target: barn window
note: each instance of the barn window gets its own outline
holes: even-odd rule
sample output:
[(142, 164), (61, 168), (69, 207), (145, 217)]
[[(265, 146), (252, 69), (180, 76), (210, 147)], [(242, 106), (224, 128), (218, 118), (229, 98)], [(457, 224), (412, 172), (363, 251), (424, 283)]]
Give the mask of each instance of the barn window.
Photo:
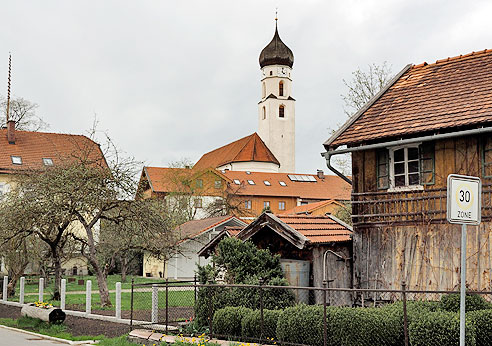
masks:
[(202, 208), (202, 199), (200, 198), (195, 198), (194, 201), (194, 207), (197, 208)]
[(196, 182), (196, 187), (199, 188), (203, 188), (203, 180), (201, 179), (197, 179)]
[(220, 180), (215, 180), (214, 185), (215, 189), (220, 189), (222, 186), (222, 181)]
[(391, 148), (387, 151), (383, 150), (377, 152), (377, 183), (378, 189), (385, 189), (391, 186), (395, 188), (410, 186), (432, 185), (435, 181), (434, 147), (433, 143), (423, 143), (425, 144)]
[(482, 174), (483, 178), (488, 178), (488, 179), (492, 178), (492, 138), (486, 137), (488, 138), (484, 138), (483, 142), (482, 155)]
[(281, 105), (279, 107), (279, 116), (280, 118), (284, 118), (285, 114), (284, 107), (285, 106)]
[(245, 203), (245, 209), (251, 209), (252, 207), (251, 200), (246, 200)]
[(284, 96), (284, 84), (281, 80), (279, 83), (279, 96)]
[(285, 210), (285, 203), (284, 201), (280, 201), (279, 204), (279, 210)]

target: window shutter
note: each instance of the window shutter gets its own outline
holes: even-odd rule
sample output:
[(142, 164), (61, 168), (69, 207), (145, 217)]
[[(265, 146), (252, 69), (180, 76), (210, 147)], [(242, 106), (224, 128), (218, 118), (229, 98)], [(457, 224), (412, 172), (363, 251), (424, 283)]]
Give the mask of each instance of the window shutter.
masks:
[(483, 139), (482, 137), (482, 176), (485, 180), (486, 179), (492, 178), (492, 139), (488, 137), (484, 137)]
[(434, 142), (425, 142), (420, 147), (420, 185), (435, 185), (435, 157)]
[(376, 152), (377, 160), (377, 189), (389, 189), (389, 153), (388, 149), (381, 149)]

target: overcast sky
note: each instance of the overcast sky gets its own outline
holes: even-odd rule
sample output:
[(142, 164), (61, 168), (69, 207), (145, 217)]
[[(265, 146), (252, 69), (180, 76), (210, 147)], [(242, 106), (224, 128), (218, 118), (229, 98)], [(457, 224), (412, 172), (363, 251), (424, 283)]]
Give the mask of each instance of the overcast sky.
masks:
[(50, 126), (49, 132), (82, 134), (90, 128), (96, 114), (100, 129), (106, 131), (123, 151), (148, 165), (166, 166), (173, 161), (188, 158), (195, 162), (206, 152), (257, 131), (257, 105), (261, 94), (258, 55), (273, 36), (275, 8), (279, 8), (279, 34), (294, 53), (293, 96), (296, 100), (296, 166), (299, 173), (315, 173), (316, 168), (327, 169), (319, 153), (323, 151), (322, 143), (329, 137), (330, 129), (346, 121), (340, 95), (346, 92), (342, 79), (350, 80), (352, 71), (372, 63), (388, 62), (395, 74), (408, 63), (432, 62), (439, 59), (492, 47), (492, 1), (395, 1), (319, 1), (313, 0), (291, 1), (265, 0), (231, 1), (140, 1), (65, 1), (3, 1), (0, 23), (0, 94), (5, 97), (9, 50), (13, 56), (13, 94), (39, 104), (38, 113)]

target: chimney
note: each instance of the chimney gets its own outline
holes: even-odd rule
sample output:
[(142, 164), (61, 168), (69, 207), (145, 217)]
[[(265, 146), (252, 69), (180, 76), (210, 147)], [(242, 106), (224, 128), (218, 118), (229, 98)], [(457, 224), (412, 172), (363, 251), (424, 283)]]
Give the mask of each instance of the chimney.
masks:
[(319, 179), (324, 179), (325, 177), (324, 172), (323, 170), (319, 170), (318, 168), (317, 173), (317, 175)]
[(13, 120), (9, 120), (7, 123), (7, 135), (8, 143), (11, 144), (15, 144), (15, 121)]

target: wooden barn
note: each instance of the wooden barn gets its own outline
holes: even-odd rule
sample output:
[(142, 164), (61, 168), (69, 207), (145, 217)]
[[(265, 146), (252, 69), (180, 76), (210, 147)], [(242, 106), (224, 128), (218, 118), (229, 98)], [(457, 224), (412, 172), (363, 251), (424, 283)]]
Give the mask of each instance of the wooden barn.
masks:
[[(287, 279), (292, 286), (313, 287), (323, 287), (323, 280), (327, 281), (329, 287), (341, 287), (348, 288), (352, 287), (352, 267), (351, 263), (352, 249), (352, 228), (332, 215), (315, 216), (309, 215), (275, 215), (265, 211), (255, 220), (239, 232), (233, 230), (233, 234), (226, 234), (230, 230), (225, 230), (198, 252), (200, 256), (208, 257), (212, 253), (220, 240), (227, 236), (234, 236), (243, 241), (252, 241), (258, 248), (269, 249), (272, 253), (280, 255), (282, 267)], [(329, 304), (334, 305), (344, 305), (351, 304), (350, 295), (342, 292), (337, 292), (329, 295)], [(303, 291), (302, 302), (321, 302), (322, 294), (314, 295), (308, 300), (307, 291)]]
[(474, 290), (492, 290), (492, 224), (492, 49), (437, 61), (431, 64), (408, 65), (379, 93), (324, 143), (328, 167), (340, 176), (344, 176), (330, 165), (330, 160), (333, 155), (350, 153), (352, 157), (352, 201), (354, 269), (354, 288), (400, 289), (402, 280), (406, 281), (409, 289), (440, 290), (458, 289), (460, 279), (460, 225), (450, 225), (446, 220), (446, 178), (451, 173), (480, 176), (483, 184), (482, 203), (482, 225), (468, 227), (467, 260), (467, 287)]

